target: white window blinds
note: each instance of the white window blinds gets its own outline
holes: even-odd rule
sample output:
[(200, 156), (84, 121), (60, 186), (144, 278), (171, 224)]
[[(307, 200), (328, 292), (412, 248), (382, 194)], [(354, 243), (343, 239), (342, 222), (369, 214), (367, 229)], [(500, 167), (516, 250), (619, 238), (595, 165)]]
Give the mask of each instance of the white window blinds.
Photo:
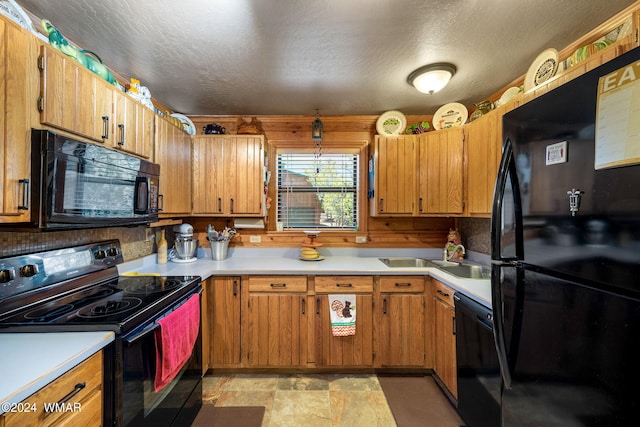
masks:
[(325, 149), (320, 155), (309, 152), (282, 152), (277, 154), (277, 221), (282, 223), (284, 229), (302, 229), (307, 228), (342, 229), (353, 230), (357, 229), (358, 196), (359, 186), (358, 178), (359, 162), (359, 155), (354, 153), (329, 152)]

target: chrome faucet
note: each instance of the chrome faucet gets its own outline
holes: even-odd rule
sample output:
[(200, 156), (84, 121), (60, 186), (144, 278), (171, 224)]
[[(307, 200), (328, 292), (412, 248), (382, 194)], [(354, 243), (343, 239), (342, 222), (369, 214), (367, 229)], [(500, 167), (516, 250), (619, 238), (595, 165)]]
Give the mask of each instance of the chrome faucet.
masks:
[(448, 254), (449, 251), (448, 251), (447, 247), (445, 247), (444, 252), (444, 261), (451, 261), (451, 260), (455, 255), (457, 253), (458, 249), (462, 249), (462, 254), (465, 255), (466, 251), (463, 245), (461, 244), (457, 244), (451, 251), (451, 255)]

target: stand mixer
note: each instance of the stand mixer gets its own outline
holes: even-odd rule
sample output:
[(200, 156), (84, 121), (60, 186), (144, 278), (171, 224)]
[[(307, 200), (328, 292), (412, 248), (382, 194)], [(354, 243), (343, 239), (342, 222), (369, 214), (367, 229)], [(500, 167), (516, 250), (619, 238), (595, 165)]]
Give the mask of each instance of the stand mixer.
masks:
[(174, 247), (171, 256), (171, 261), (176, 262), (193, 262), (197, 260), (195, 255), (198, 247), (198, 240), (193, 238), (193, 227), (189, 224), (185, 223), (180, 225), (178, 234), (176, 232)]

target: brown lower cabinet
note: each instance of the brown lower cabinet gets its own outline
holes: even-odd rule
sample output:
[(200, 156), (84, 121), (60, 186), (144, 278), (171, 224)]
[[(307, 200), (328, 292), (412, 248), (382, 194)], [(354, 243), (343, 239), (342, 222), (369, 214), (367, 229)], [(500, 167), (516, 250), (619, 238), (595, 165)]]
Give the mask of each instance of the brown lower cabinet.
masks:
[[(203, 343), (208, 343), (208, 348), (203, 348), (203, 355), (208, 354), (208, 367), (215, 368), (241, 367), (241, 291), (242, 282), (239, 276), (232, 277), (213, 277), (206, 280), (203, 284), (206, 301), (206, 311), (203, 311), (203, 335)], [(202, 358), (206, 361), (206, 356)]]
[[(0, 427), (49, 426), (101, 426), (103, 418), (103, 351), (99, 351), (92, 356), (29, 397), (24, 402), (32, 411), (11, 412), (0, 416)], [(57, 402), (63, 402), (54, 409), (47, 411), (44, 405), (54, 404)], [(78, 388), (81, 383), (84, 387)], [(66, 398), (73, 393), (72, 397)]]
[(376, 335), (380, 358), (379, 362), (382, 367), (422, 367), (426, 366), (427, 349), (425, 297), (425, 278), (421, 276), (380, 276), (379, 281), (379, 294), (375, 317), (379, 320), (380, 331)]
[[(434, 358), (431, 352), (434, 314), (430, 313), (431, 303), (427, 304), (428, 287), (425, 276), (251, 275), (252, 276), (212, 277), (204, 282), (203, 325), (203, 348), (204, 369), (274, 368), (390, 368), (431, 369)], [(357, 312), (356, 323), (356, 334), (351, 336), (335, 336), (331, 333), (330, 296), (335, 294), (354, 294)]]
[[(367, 367), (373, 367), (373, 276), (315, 276), (315, 288), (316, 300), (314, 330), (316, 338), (315, 342), (316, 366)], [(355, 294), (356, 320), (356, 334), (351, 336), (332, 336), (330, 309), (330, 296), (334, 294)]]
[(248, 277), (248, 298), (246, 306), (243, 333), (244, 352), (246, 356), (246, 364), (250, 367), (296, 367), (307, 366), (307, 336), (308, 332), (307, 321), (308, 312), (307, 301), (307, 276), (275, 276), (263, 277)]
[(434, 313), (435, 314), (434, 329), (434, 343), (435, 351), (434, 370), (436, 374), (452, 395), (457, 400), (457, 376), (456, 353), (455, 328), (455, 313), (453, 297), (454, 291), (450, 288), (437, 280), (431, 279), (433, 287)]

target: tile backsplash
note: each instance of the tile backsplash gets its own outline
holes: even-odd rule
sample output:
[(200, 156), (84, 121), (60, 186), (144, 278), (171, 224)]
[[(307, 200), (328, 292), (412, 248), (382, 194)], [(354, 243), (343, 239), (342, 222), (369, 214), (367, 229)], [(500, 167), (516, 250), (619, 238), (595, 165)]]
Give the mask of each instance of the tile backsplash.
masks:
[(119, 238), (125, 262), (154, 253), (154, 242), (153, 235), (148, 239), (147, 227), (143, 226), (135, 227), (121, 227), (75, 230), (39, 232), (0, 232), (0, 257), (4, 257), (68, 247)]
[(479, 218), (462, 218), (460, 221), (460, 230), (463, 242), (467, 250), (473, 251), (489, 255), (490, 251), (491, 238), (490, 231), (491, 219)]

